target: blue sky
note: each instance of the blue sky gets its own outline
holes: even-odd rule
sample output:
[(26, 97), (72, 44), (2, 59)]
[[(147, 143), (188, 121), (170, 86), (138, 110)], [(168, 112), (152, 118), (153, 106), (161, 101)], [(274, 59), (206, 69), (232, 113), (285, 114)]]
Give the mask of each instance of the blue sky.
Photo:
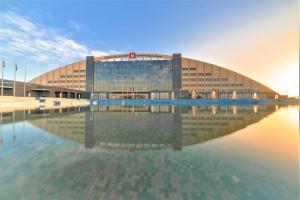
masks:
[[(184, 56), (209, 62), (227, 67), (249, 76), (270, 86), (276, 74), (271, 74), (268, 80), (260, 76), (264, 71), (258, 71), (263, 67), (276, 69), (283, 65), (283, 61), (294, 58), (285, 58), (272, 65), (270, 59), (280, 57), (281, 52), (269, 53), (267, 61), (259, 63), (253, 62), (250, 68), (249, 62), (237, 62), (242, 57), (254, 55), (246, 49), (254, 48), (253, 44), (276, 35), (280, 35), (282, 31), (294, 26), (298, 21), (298, 1), (289, 0), (254, 0), (178, 1), (174, 0), (154, 1), (101, 1), (89, 0), (85, 1), (73, 0), (54, 0), (34, 1), (0, 0), (0, 56), (4, 57), (8, 66), (4, 77), (12, 79), (14, 61), (18, 62), (19, 68), (17, 80), (23, 80), (23, 70), (25, 63), (30, 70), (28, 80), (44, 72), (69, 63), (84, 59), (86, 55), (103, 55), (133, 52), (170, 54), (179, 52)], [(296, 88), (299, 79), (295, 77), (293, 81), (287, 85), (280, 88), (279, 83), (277, 90), (282, 93)], [(293, 57), (298, 53), (296, 47), (287, 47), (286, 42), (277, 48), (285, 52), (288, 50)], [(272, 52), (274, 48), (269, 51), (264, 49), (261, 53)], [(290, 70), (296, 70), (294, 61), (290, 61), (294, 67)], [(243, 53), (238, 60), (237, 52)], [(298, 29), (290, 28), (294, 33)], [(250, 56), (250, 61), (255, 59)]]

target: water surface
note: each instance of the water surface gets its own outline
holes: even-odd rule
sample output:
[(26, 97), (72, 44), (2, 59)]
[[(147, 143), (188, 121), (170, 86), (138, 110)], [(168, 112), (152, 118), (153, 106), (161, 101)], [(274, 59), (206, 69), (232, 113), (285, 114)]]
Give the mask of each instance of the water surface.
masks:
[(1, 113), (0, 144), (0, 199), (192, 199), (299, 199), (299, 107), (260, 106), (141, 106), (137, 107), (127, 106), (100, 106), (54, 110), (36, 110)]

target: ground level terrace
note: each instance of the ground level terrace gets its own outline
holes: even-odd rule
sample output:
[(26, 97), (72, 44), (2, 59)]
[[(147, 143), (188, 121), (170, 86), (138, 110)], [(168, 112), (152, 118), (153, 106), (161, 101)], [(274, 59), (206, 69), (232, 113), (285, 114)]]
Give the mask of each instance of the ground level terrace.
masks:
[[(98, 91), (93, 93), (81, 90), (77, 90), (69, 88), (57, 87), (30, 83), (18, 82), (14, 82), (9, 80), (5, 80), (3, 84), (3, 96), (30, 97), (48, 97), (55, 98), (92, 99), (284, 99), (288, 96), (279, 95), (275, 93), (271, 93), (252, 90), (221, 90), (213, 89), (200, 91), (180, 89), (178, 90), (161, 90), (139, 91), (131, 88), (135, 87), (131, 87), (126, 91)], [(2, 89), (2, 84), (0, 82), (0, 93)]]

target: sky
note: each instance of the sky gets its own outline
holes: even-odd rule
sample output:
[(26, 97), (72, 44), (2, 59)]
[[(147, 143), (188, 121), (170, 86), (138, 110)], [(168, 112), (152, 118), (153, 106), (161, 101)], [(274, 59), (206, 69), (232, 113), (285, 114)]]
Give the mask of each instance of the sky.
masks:
[(24, 81), (25, 67), (27, 71), (27, 81), (45, 72), (70, 63), (85, 59), (87, 55), (101, 56), (106, 55), (132, 52), (166, 54), (181, 53), (183, 57), (191, 58), (218, 65), (236, 71), (262, 83), (280, 93), (292, 96), (299, 96), (299, 0), (187, 0), (183, 1), (175, 0), (117, 0), (105, 1), (87, 0), (83, 1), (77, 0), (0, 0), (0, 58), (5, 60), (6, 64), (4, 78), (13, 79), (14, 69), (14, 62), (18, 64), (17, 80)]

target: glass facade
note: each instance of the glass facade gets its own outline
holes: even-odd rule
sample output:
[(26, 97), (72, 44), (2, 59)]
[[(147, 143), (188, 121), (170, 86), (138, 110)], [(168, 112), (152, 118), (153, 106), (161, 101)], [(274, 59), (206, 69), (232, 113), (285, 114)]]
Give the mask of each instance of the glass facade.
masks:
[(137, 92), (147, 92), (155, 90), (166, 91), (171, 91), (173, 82), (172, 79), (172, 60), (147, 60), (143, 61), (124, 61), (102, 62), (94, 62), (94, 92), (128, 92), (132, 91)]

